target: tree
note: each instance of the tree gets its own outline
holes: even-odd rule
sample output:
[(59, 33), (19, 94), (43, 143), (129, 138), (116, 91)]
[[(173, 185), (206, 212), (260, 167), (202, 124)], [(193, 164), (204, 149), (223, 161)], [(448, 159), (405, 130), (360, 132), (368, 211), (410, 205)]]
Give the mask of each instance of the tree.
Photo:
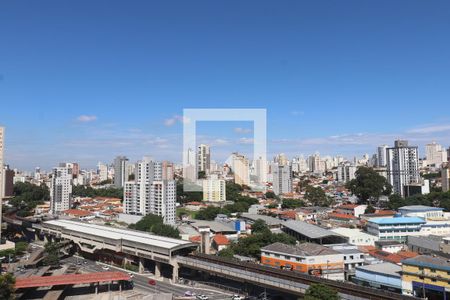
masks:
[(362, 203), (370, 203), (372, 199), (378, 200), (381, 195), (390, 195), (392, 191), (392, 186), (388, 183), (386, 178), (379, 174), (371, 168), (367, 167), (359, 167), (355, 174), (356, 178), (348, 182), (346, 186), (351, 192), (359, 198)]
[(48, 187), (44, 184), (39, 186), (26, 182), (17, 182), (14, 186), (14, 196), (9, 202), (12, 207), (16, 210), (16, 215), (20, 217), (25, 217), (31, 215), (33, 211), (37, 205), (42, 204), (46, 201), (50, 199), (50, 195)]
[(314, 206), (324, 206), (324, 207), (328, 206), (332, 203), (331, 199), (329, 199), (325, 193), (322, 188), (318, 187), (307, 186), (306, 188), (305, 199), (306, 199)]
[(135, 224), (129, 224), (129, 228), (137, 230), (150, 232), (156, 235), (174, 238), (180, 238), (179, 231), (175, 228), (169, 225), (165, 224), (163, 219), (161, 216), (150, 214), (145, 216), (139, 221)]
[(44, 245), (45, 250), (45, 256), (43, 260), (44, 265), (54, 266), (58, 266), (59, 264), (59, 250), (61, 246), (61, 244), (57, 242), (49, 242)]
[(228, 248), (223, 249), (218, 252), (218, 256), (223, 257), (229, 258), (233, 258), (234, 254), (234, 252), (231, 247), (226, 247)]
[(310, 285), (306, 291), (304, 299), (307, 300), (339, 300), (340, 298), (337, 291), (336, 291), (330, 287), (324, 284), (314, 284), (314, 283)]
[(302, 200), (294, 199), (283, 199), (281, 207), (284, 209), (292, 209), (305, 206), (305, 204)]
[(18, 241), (20, 242), (15, 243), (15, 252), (17, 255), (21, 255), (22, 254), (26, 252), (24, 251), (26, 251), (28, 247), (28, 243), (23, 241)]
[(273, 191), (267, 191), (265, 194), (265, 198), (268, 199), (276, 199), (277, 197)]
[(203, 197), (203, 192), (200, 191), (196, 192), (185, 192), (184, 189), (184, 185), (183, 180), (179, 180), (178, 182), (177, 180), (177, 201), (180, 203), (186, 203), (194, 201), (202, 201)]
[(257, 219), (251, 226), (252, 232), (253, 234), (258, 233), (268, 232), (267, 231), (267, 230), (271, 231), (270, 230), (267, 226), (265, 221), (260, 219)]
[(123, 199), (123, 188), (117, 188), (113, 187), (105, 188), (101, 188), (95, 189), (90, 186), (80, 185), (74, 185), (72, 189), (72, 192), (73, 196), (86, 197), (92, 197), (90, 198), (99, 197), (107, 197)]
[(13, 275), (9, 273), (4, 273), (6, 274), (0, 275), (0, 299), (9, 300), (11, 300), (15, 298), (15, 286), (14, 288), (15, 283), (15, 279)]
[(221, 213), (221, 209), (218, 207), (209, 206), (197, 213), (195, 217), (198, 220), (213, 220), (215, 219), (217, 215)]
[(369, 204), (366, 209), (364, 213), (366, 214), (370, 214), (375, 213), (376, 209), (371, 205)]

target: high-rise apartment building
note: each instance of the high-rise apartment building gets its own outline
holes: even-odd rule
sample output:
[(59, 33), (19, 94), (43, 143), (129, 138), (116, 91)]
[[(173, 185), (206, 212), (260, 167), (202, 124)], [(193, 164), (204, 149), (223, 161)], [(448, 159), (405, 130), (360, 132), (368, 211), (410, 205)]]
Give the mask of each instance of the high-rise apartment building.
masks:
[(232, 156), (232, 164), (231, 168), (234, 175), (234, 181), (236, 184), (243, 185), (248, 185), (250, 184), (249, 171), (249, 163), (248, 159), (244, 156), (237, 153), (233, 153)]
[(98, 164), (98, 168), (97, 170), (99, 178), (100, 181), (104, 181), (108, 180), (108, 165), (104, 164), (100, 162)]
[(209, 174), (210, 170), (210, 163), (211, 159), (210, 152), (210, 148), (209, 146), (204, 144), (200, 144), (198, 147), (197, 152), (197, 172), (204, 172), (205, 174)]
[(273, 191), (276, 195), (280, 195), (293, 192), (292, 191), (292, 170), (291, 166), (287, 165), (281, 165), (276, 163), (271, 166), (273, 177)]
[(129, 175), (127, 171), (128, 160), (129, 159), (124, 156), (117, 156), (114, 161), (114, 183), (115, 187), (119, 188), (123, 187), (125, 182), (128, 181), (128, 175)]
[(62, 212), (71, 208), (72, 202), (72, 188), (73, 180), (72, 169), (66, 163), (62, 163), (57, 167), (53, 168), (51, 181), (50, 192), (50, 210), (52, 214), (56, 215)]
[(0, 181), (1, 182), (3, 182), (3, 191), (1, 196), (0, 194), (0, 198), (11, 197), (14, 195), (14, 184), (13, 180), (14, 180), (15, 173), (14, 171), (10, 169), (8, 165), (5, 165), (3, 171), (3, 177)]
[[(4, 127), (0, 127), (0, 211), (1, 213), (1, 203), (2, 197), (4, 194), (4, 182), (3, 182), (4, 166)], [(0, 218), (1, 218), (1, 214), (0, 213)]]
[(141, 161), (137, 162), (135, 169), (135, 177), (134, 181), (129, 181), (125, 183), (124, 192), (124, 207), (125, 213), (140, 215), (155, 214), (161, 216), (166, 224), (175, 224), (176, 212), (176, 183), (173, 179), (173, 164), (168, 162), (157, 162), (148, 157), (144, 157)]
[(337, 181), (339, 182), (346, 183), (356, 178), (355, 174), (357, 169), (358, 168), (350, 163), (343, 163), (339, 165), (337, 169)]
[(408, 141), (402, 140), (396, 140), (394, 147), (387, 148), (387, 175), (389, 183), (393, 186), (393, 192), (402, 196), (404, 196), (404, 187), (408, 185), (420, 184), (419, 161), (418, 146), (409, 146)]
[(447, 154), (446, 150), (440, 145), (435, 142), (430, 143), (432, 144), (428, 144), (425, 146), (426, 156), (426, 165), (431, 166), (439, 167), (443, 164), (441, 163), (447, 162)]
[(441, 172), (442, 190), (444, 192), (448, 192), (450, 189), (450, 163), (448, 163), (442, 168)]
[(320, 154), (319, 153), (315, 153), (317, 154), (312, 155), (308, 158), (309, 168), (310, 171), (314, 173), (323, 173), (325, 169), (325, 168), (320, 158)]
[(0, 244), (1, 242), (1, 238), (2, 210), (2, 200), (4, 193), (4, 184), (3, 180), (4, 176), (3, 174), (4, 170), (4, 143), (4, 127), (0, 127)]
[(267, 179), (267, 168), (266, 161), (261, 157), (256, 158), (258, 159), (253, 160), (253, 174), (255, 177), (255, 181), (260, 184), (265, 184)]
[(197, 179), (196, 168), (197, 170), (196, 163), (196, 155), (194, 150), (189, 148), (185, 154), (184, 152), (185, 158), (184, 157), (183, 176), (183, 180), (186, 182), (195, 183)]
[(387, 157), (386, 159), (388, 145), (382, 145), (377, 148), (377, 166), (380, 167), (386, 167), (387, 163)]
[(226, 201), (226, 185), (225, 180), (221, 179), (219, 179), (217, 175), (212, 175), (208, 178), (203, 180), (203, 201), (214, 202), (222, 202)]

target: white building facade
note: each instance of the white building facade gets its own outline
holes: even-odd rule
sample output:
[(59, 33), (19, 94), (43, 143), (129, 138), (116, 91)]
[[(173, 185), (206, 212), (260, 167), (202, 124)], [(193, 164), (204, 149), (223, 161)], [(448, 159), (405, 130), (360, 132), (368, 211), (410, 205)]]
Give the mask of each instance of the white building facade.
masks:
[(420, 184), (419, 161), (418, 147), (414, 146), (408, 146), (408, 141), (397, 140), (394, 147), (387, 148), (387, 174), (389, 183), (393, 186), (393, 192), (402, 196), (404, 196), (404, 186), (414, 184)]
[(290, 165), (281, 165), (276, 163), (272, 165), (273, 183), (273, 192), (277, 195), (281, 195), (287, 193), (291, 193), (292, 191), (292, 169)]
[(157, 162), (148, 157), (145, 157), (135, 165), (135, 180), (126, 182), (124, 188), (124, 210), (126, 214), (142, 215), (153, 214), (161, 216), (166, 224), (175, 224), (176, 214), (176, 183), (173, 179), (173, 165), (167, 162)]
[(52, 175), (50, 190), (50, 212), (54, 215), (59, 215), (62, 211), (70, 209), (72, 204), (72, 191), (73, 179), (72, 170), (66, 163), (61, 163), (59, 167), (53, 168)]

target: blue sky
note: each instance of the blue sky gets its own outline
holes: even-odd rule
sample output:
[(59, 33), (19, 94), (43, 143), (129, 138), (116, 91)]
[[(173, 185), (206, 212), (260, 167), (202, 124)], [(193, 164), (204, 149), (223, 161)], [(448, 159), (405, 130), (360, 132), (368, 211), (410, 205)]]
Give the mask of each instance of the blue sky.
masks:
[[(377, 144), (392, 143), (395, 138), (407, 138), (420, 147), (434, 139), (448, 147), (450, 143), (450, 38), (450, 1), (440, 1), (131, 1), (44, 1), (1, 1), (0, 9), (0, 124), (6, 127), (6, 161), (13, 167), (31, 169), (38, 165), (47, 169), (61, 161), (79, 161), (83, 167), (92, 167), (99, 161), (110, 162), (115, 155), (124, 154), (136, 159), (147, 153), (159, 159), (181, 160), (182, 108), (267, 108), (269, 154), (284, 152), (291, 156), (319, 151), (323, 154), (342, 154), (349, 157), (373, 152)], [(252, 135), (251, 124), (201, 124), (201, 139), (214, 144), (217, 160), (223, 159), (228, 151), (237, 150), (247, 151)]]

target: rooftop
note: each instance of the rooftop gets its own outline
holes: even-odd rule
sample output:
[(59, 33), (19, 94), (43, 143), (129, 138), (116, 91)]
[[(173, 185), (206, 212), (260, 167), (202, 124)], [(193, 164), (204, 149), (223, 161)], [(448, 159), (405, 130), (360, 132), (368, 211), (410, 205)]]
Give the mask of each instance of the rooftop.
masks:
[(342, 237), (341, 235), (326, 229), (319, 227), (319, 226), (300, 221), (296, 221), (290, 220), (282, 224), (283, 226), (310, 238), (314, 239), (327, 237), (331, 236), (335, 236)]
[(392, 218), (382, 218), (370, 219), (369, 222), (377, 224), (384, 224), (382, 225), (389, 224), (415, 224), (426, 223), (422, 218), (416, 217), (396, 217)]
[(221, 234), (216, 234), (213, 239), (213, 242), (214, 240), (215, 244), (220, 245), (229, 245), (230, 243), (230, 242), (227, 237)]
[(402, 267), (398, 265), (393, 263), (385, 262), (386, 263), (381, 263), (368, 265), (364, 266), (357, 266), (356, 269), (359, 270), (380, 274), (392, 276), (400, 278), (401, 277), (400, 273), (402, 269)]
[(329, 248), (317, 244), (311, 243), (302, 243), (298, 245), (289, 245), (277, 242), (261, 248), (262, 251), (266, 251), (282, 253), (298, 256), (303, 256), (301, 257), (310, 256), (330, 255), (339, 254), (339, 252)]
[(407, 259), (403, 261), (403, 264), (411, 265), (416, 266), (423, 267), (432, 268), (440, 270), (444, 270), (448, 272), (450, 271), (450, 262), (445, 258), (437, 256), (436, 256), (421, 255), (416, 257)]
[(122, 229), (109, 226), (99, 225), (70, 220), (50, 220), (52, 221), (47, 221), (42, 224), (45, 228), (45, 225), (51, 225), (48, 227), (58, 227), (64, 230), (68, 230), (80, 233), (92, 235), (93, 236), (106, 237), (113, 240), (122, 240), (145, 244), (170, 250), (174, 250), (192, 245), (192, 243), (178, 239), (158, 236), (145, 232), (135, 231), (137, 230)]
[(75, 216), (81, 217), (90, 216), (92, 215), (92, 213), (88, 211), (76, 209), (69, 209), (62, 212), (65, 214)]
[(234, 228), (234, 223), (230, 222), (230, 223), (221, 222), (217, 221), (197, 220), (193, 220), (191, 224), (191, 226), (192, 226), (198, 230), (199, 227), (206, 226), (210, 227), (211, 231), (215, 233), (226, 232), (231, 233), (235, 233), (236, 231)]
[(259, 219), (265, 221), (265, 223), (269, 226), (271, 226), (280, 225), (283, 221), (279, 219), (272, 217), (264, 215), (254, 214), (247, 213), (243, 213), (241, 216), (246, 219), (248, 219), (252, 221), (255, 221)]
[(375, 244), (378, 245), (382, 246), (397, 245), (403, 245), (398, 241), (390, 240), (392, 241), (384, 240), (378, 240), (380, 241), (375, 241)]
[(408, 206), (404, 206), (399, 208), (399, 210), (405, 210), (413, 212), (428, 211), (442, 211), (443, 209), (444, 208), (435, 207), (420, 205), (412, 205)]

